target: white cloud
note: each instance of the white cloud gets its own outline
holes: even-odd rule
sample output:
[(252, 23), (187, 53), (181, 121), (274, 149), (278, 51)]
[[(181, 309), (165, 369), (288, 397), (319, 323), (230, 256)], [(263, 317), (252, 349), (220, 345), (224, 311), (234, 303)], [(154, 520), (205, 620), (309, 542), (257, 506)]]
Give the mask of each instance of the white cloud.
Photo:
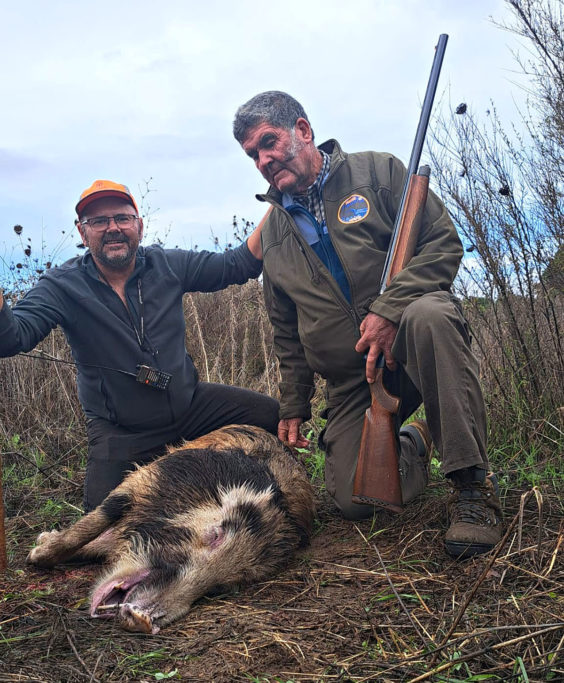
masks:
[(280, 4), (254, 0), (197, 2), (177, 0), (102, 0), (90, 5), (60, 0), (25, 0), (2, 10), (3, 39), (1, 43), (3, 106), (0, 112), (0, 139), (2, 236), (9, 240), (12, 223), (20, 221), (31, 234), (43, 230), (47, 240), (57, 240), (61, 227), (72, 226), (74, 204), (81, 190), (97, 178), (114, 178), (134, 188), (152, 176), (154, 206), (159, 206), (158, 223), (170, 229), (170, 243), (207, 245), (211, 225), (219, 234), (235, 214), (258, 222), (264, 209), (253, 197), (265, 184), (250, 161), (241, 153), (230, 132), (236, 106), (263, 89), (284, 89), (303, 101), (319, 141), (335, 135), (349, 151), (371, 148), (394, 152), (406, 161), (410, 151), (438, 34), (450, 34), (440, 88), (448, 87), (455, 103), (463, 100), (484, 109), (492, 96), (503, 110), (510, 102), (512, 60), (507, 45), (511, 36), (492, 26), (487, 16), (508, 17), (507, 5), (501, 0), (476, 0), (469, 4), (444, 0), (351, 0), (288, 0)]

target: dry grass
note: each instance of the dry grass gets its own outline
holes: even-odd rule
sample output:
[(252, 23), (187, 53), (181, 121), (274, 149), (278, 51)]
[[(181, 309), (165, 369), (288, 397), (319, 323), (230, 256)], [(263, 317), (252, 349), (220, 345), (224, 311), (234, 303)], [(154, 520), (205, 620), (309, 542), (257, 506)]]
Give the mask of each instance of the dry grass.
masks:
[(257, 281), (250, 281), (242, 287), (233, 286), (224, 291), (210, 294), (192, 293), (185, 296), (184, 304), (187, 329), (186, 346), (198, 369), (202, 380), (237, 385), (276, 396), (278, 379), (276, 361), (272, 345), (272, 329), (265, 310), (261, 284)]
[(494, 434), (502, 442), (508, 431), (517, 429), (524, 434), (533, 432), (538, 426), (538, 421), (544, 418), (549, 422), (557, 422), (557, 410), (564, 402), (564, 388), (561, 380), (564, 370), (564, 349), (561, 331), (564, 325), (564, 296), (539, 291), (533, 302), (516, 296), (485, 302), (481, 299), (465, 300), (465, 312), (472, 329), (474, 350), (480, 360), (482, 385), (487, 398), (490, 419), (495, 426)]
[[(57, 524), (68, 524), (79, 516), (86, 438), (74, 382), (74, 367), (20, 358), (0, 360), (4, 388), (0, 395), (0, 444), (3, 457), (9, 560), (8, 570), (0, 579), (0, 681), (149, 681), (171, 679), (226, 682), (385, 681), (562, 680), (564, 639), (563, 502), (559, 479), (537, 472), (541, 482), (522, 507), (524, 461), (533, 453), (532, 471), (541, 462), (559, 465), (561, 436), (549, 441), (547, 423), (524, 450), (510, 449), (504, 456), (505, 474), (502, 478), (507, 523), (514, 521), (497, 555), (456, 563), (443, 552), (445, 483), (436, 480), (423, 499), (409, 506), (401, 517), (382, 516), (356, 525), (341, 519), (325, 497), (319, 478), (319, 523), (312, 545), (280, 576), (236, 594), (201, 600), (186, 618), (153, 637), (126, 633), (109, 624), (87, 618), (88, 590), (101, 569), (96, 566), (69, 566), (46, 572), (26, 567), (24, 558), (38, 533)], [(275, 394), (278, 381), (269, 327), (258, 282), (223, 293), (186, 296), (187, 344), (203, 379), (233, 383)], [(56, 332), (41, 345), (46, 352), (63, 359), (70, 358), (62, 336)]]

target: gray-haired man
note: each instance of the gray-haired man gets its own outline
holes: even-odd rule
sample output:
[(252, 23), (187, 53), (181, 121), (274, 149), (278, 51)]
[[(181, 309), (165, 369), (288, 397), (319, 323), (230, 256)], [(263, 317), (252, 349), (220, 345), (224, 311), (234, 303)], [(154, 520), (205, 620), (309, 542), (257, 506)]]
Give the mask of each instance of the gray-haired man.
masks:
[[(315, 371), (326, 379), (327, 423), (320, 441), (326, 452), (326, 487), (344, 517), (362, 518), (373, 514), (372, 507), (352, 504), (351, 493), (365, 409), (370, 405), (369, 383), (374, 380), (375, 362), (381, 352), (386, 359), (386, 387), (402, 399), (396, 427), (401, 447), (402, 494), (405, 503), (422, 492), (427, 482), (431, 436), (441, 456), (444, 471), (453, 485), (448, 505), (450, 524), (446, 537), (446, 550), (458, 558), (489, 551), (501, 537), (501, 509), (493, 478), (487, 474), (485, 406), (479, 384), (477, 363), (470, 349), (470, 337), (459, 304), (450, 291), (462, 254), (462, 246), (444, 206), (431, 191), (414, 258), (380, 297), (378, 287), (405, 177), (405, 168), (393, 155), (370, 152), (346, 154), (334, 139), (316, 147), (312, 128), (301, 104), (284, 92), (272, 91), (259, 94), (238, 109), (234, 123), (234, 136), (270, 185), (267, 194), (258, 197), (274, 207), (263, 228), (264, 290), (282, 376), (279, 437), (301, 446), (306, 443), (298, 428), (309, 417)], [(401, 425), (423, 402), (428, 424), (419, 420), (400, 430)]]

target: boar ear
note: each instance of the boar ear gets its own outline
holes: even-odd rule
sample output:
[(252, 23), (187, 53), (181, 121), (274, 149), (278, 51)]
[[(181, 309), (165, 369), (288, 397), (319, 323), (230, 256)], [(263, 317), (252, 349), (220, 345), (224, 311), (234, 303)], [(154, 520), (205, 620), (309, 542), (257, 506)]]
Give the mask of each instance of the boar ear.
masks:
[(209, 546), (210, 549), (214, 549), (220, 546), (223, 542), (225, 538), (225, 531), (221, 525), (214, 525), (209, 527), (205, 530), (203, 534), (202, 539), (205, 545)]

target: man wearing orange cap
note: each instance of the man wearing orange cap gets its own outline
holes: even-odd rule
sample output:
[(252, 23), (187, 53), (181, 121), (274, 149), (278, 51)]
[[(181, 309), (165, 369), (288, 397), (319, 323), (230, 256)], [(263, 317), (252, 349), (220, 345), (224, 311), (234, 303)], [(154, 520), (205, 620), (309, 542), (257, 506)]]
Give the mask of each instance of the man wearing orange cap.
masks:
[(82, 193), (76, 206), (76, 225), (88, 252), (44, 273), (36, 285), (11, 309), (0, 294), (0, 358), (31, 350), (58, 325), (64, 330), (77, 366), (78, 394), (86, 416), (89, 448), (85, 486), (85, 512), (95, 508), (135, 464), (144, 464), (165, 452), (167, 444), (195, 438), (229, 423), (258, 425), (276, 434), (278, 419), (278, 402), (268, 396), (232, 386), (199, 382), (197, 371), (185, 348), (185, 325), (181, 295), (191, 291), (216, 291), (258, 276), (262, 268), (259, 226), (240, 247), (223, 253), (140, 246), (144, 225), (134, 198), (125, 185), (100, 179)]

